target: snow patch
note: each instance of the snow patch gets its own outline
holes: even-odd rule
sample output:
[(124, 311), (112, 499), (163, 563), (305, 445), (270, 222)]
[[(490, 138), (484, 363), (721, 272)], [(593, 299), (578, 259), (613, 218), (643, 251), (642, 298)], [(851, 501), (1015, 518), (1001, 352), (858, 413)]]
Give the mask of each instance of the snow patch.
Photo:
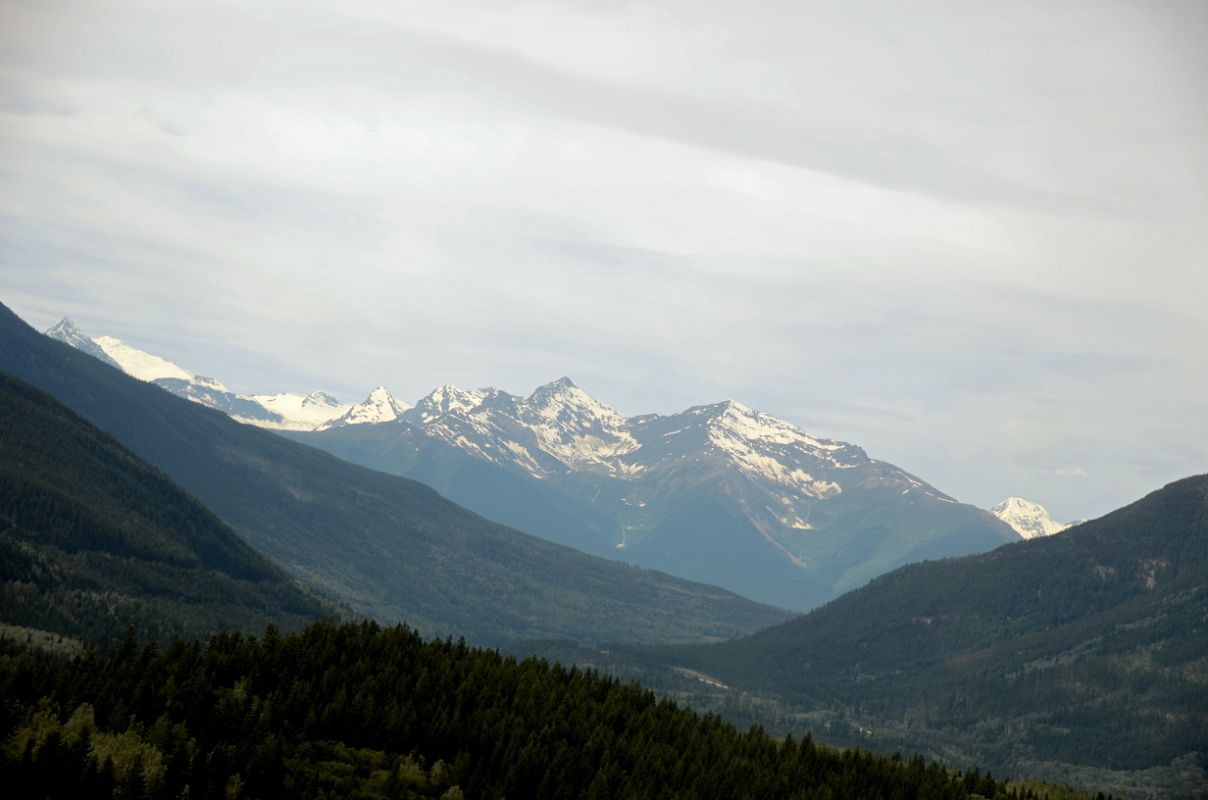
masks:
[(129, 375), (143, 381), (152, 381), (159, 378), (173, 378), (189, 381), (194, 380), (192, 375), (173, 363), (130, 346), (113, 337), (102, 336), (92, 339), (109, 358), (119, 365), (122, 370)]

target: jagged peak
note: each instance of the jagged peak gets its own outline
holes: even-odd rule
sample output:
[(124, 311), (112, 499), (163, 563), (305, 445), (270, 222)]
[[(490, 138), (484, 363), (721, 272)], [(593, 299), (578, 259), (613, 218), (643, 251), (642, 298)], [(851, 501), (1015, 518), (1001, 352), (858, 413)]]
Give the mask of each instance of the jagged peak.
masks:
[(386, 387), (379, 385), (370, 391), (365, 400), (353, 407), (348, 413), (352, 414), (358, 408), (362, 409), (373, 407), (389, 409), (395, 414), (399, 414), (412, 406), (396, 399)]
[(75, 334), (81, 336), (87, 337), (83, 330), (69, 317), (63, 317), (58, 323), (44, 331), (44, 335), (51, 336), (58, 334)]
[(589, 404), (607, 407), (605, 403), (599, 400), (577, 385), (569, 377), (563, 377), (554, 381), (538, 386), (526, 400), (534, 404), (556, 400), (569, 400), (576, 401), (582, 404)]
[(443, 413), (454, 411), (470, 411), (484, 400), (492, 390), (480, 390), (464, 389), (452, 384), (445, 384), (436, 388), (417, 402), (416, 406), (435, 409)]
[(535, 391), (569, 389), (578, 388), (571, 378), (563, 376), (539, 387)]
[(341, 416), (323, 423), (314, 429), (319, 431), (351, 425), (391, 422), (400, 418), (405, 411), (410, 410), (410, 406), (397, 400), (383, 385), (374, 388), (362, 402), (352, 406)]

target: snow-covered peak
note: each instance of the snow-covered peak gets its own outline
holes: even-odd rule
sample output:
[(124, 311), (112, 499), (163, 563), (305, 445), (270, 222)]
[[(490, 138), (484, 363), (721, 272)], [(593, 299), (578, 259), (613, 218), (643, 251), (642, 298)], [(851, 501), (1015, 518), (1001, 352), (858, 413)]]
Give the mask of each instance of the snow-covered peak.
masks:
[(106, 354), (96, 342), (69, 318), (65, 318), (58, 323), (45, 331), (44, 335), (61, 342), (88, 354), (116, 368), (121, 369), (120, 365)]
[(66, 343), (120, 369), (133, 377), (156, 383), (166, 390), (190, 400), (223, 411), (239, 421), (272, 429), (310, 430), (348, 412), (352, 406), (340, 402), (325, 392), (318, 391), (305, 395), (286, 393), (266, 395), (246, 395), (233, 393), (220, 381), (211, 377), (190, 374), (171, 362), (137, 349), (109, 336), (91, 338), (70, 319), (66, 318), (45, 332), (47, 336)]
[(92, 340), (72, 319), (64, 317), (59, 323), (43, 332), (47, 336), (79, 348), (80, 343)]
[[(178, 379), (188, 382), (194, 382), (194, 376), (171, 362), (130, 346), (113, 337), (107, 336), (92, 338), (69, 318), (65, 318), (44, 332), (46, 336), (58, 340), (116, 366), (128, 375), (144, 381), (153, 381), (160, 378)], [(207, 389), (222, 385), (211, 379), (204, 379)]]
[(601, 402), (577, 386), (567, 376), (538, 387), (525, 402), (525, 407), (546, 419), (555, 419), (567, 412), (583, 415), (619, 426), (624, 424), (625, 418), (608, 405)]
[(852, 466), (844, 458), (852, 454), (839, 451), (858, 450), (840, 442), (815, 438), (793, 424), (754, 410), (736, 401), (728, 401), (690, 409), (685, 416), (706, 427), (708, 443), (726, 454), (740, 470), (755, 479), (780, 485), (789, 492), (801, 496), (824, 498), (841, 491), (840, 486), (833, 481), (819, 477), (819, 471)]
[(350, 425), (365, 424), (375, 424), (394, 421), (411, 407), (397, 400), (381, 385), (370, 392), (366, 400), (349, 408), (343, 415), (325, 422), (318, 426), (315, 430), (322, 430)]
[(517, 407), (516, 419), (533, 430), (540, 448), (568, 466), (594, 464), (613, 469), (618, 467), (610, 461), (639, 447), (628, 428), (628, 421), (616, 410), (598, 400), (577, 386), (567, 376), (539, 387)]
[(144, 381), (152, 381), (159, 378), (173, 378), (192, 382), (193, 375), (171, 362), (128, 345), (118, 339), (108, 336), (102, 336), (92, 339), (110, 359), (111, 358), (126, 374)]
[(422, 425), (447, 414), (456, 412), (467, 413), (478, 407), (491, 392), (487, 390), (470, 390), (462, 389), (451, 384), (446, 384), (435, 389), (417, 402), (408, 417), (412, 421)]
[(715, 442), (722, 438), (738, 439), (752, 444), (775, 445), (797, 445), (817, 451), (837, 451), (849, 446), (844, 443), (832, 440), (815, 438), (796, 425), (761, 412), (756, 411), (738, 401), (728, 400), (716, 404), (693, 408), (687, 413), (704, 418), (711, 431), (711, 437)]
[(1010, 526), (1024, 539), (1029, 539), (1056, 534), (1070, 527), (1053, 520), (1043, 506), (1018, 497), (1010, 497), (991, 508), (991, 513)]

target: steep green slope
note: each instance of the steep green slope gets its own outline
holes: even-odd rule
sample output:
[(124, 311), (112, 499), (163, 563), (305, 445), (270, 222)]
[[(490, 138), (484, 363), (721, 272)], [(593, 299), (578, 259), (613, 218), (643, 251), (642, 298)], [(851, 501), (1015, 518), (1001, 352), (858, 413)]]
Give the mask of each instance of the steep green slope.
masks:
[(40, 387), (159, 468), (204, 503), (255, 548), (334, 597), (384, 622), (406, 621), (427, 633), (461, 633), (482, 644), (527, 638), (558, 637), (586, 641), (704, 641), (748, 633), (786, 619), (790, 614), (712, 587), (592, 557), (489, 522), (448, 501), (422, 484), (358, 467), (266, 431), (235, 423), (223, 414), (173, 396), (158, 387), (137, 381), (70, 347), (36, 333), (5, 308), (0, 311), (0, 367)]
[(324, 608), (192, 498), (114, 440), (35, 388), (0, 372), (0, 618), (2, 622), (90, 640), (120, 638), (129, 624), (163, 639), (172, 635), (207, 636), (221, 629), (261, 630), (269, 622), (285, 628), (298, 628), (322, 615)]
[[(699, 717), (633, 685), (532, 659), (522, 661), (440, 640), (426, 643), (408, 629), (319, 624), (296, 636), (267, 635), (260, 641), (224, 634), (206, 646), (175, 644), (158, 652), (125, 646), (111, 656), (67, 661), (0, 659), (0, 739), (8, 744), (0, 757), (0, 783), (16, 796), (61, 797), (91, 796), (357, 798), (765, 798), (951, 799), (1039, 797), (1029, 788), (1013, 788), (980, 773), (955, 774), (925, 762), (817, 747), (811, 740), (775, 742), (757, 728), (743, 734), (714, 717)], [(1063, 792), (1052, 797), (1077, 800), (1077, 795)]]
[(1195, 776), (1208, 764), (1208, 475), (1180, 480), (1125, 508), (1052, 537), (1016, 543), (983, 555), (903, 567), (805, 616), (747, 638), (710, 647), (678, 649), (663, 655), (672, 663), (711, 675), (732, 687), (770, 695), (798, 711), (829, 712), (813, 719), (830, 721), (832, 734), (882, 746), (914, 748), (1013, 769), (1029, 763), (1067, 774), (1080, 768), (1136, 771), (1183, 761)]

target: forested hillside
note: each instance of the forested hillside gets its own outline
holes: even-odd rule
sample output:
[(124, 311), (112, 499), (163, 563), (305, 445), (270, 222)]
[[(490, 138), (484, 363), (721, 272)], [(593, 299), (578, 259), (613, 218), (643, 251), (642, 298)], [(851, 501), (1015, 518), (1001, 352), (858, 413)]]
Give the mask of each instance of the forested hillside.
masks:
[(129, 624), (150, 635), (207, 636), (225, 629), (260, 630), (270, 622), (288, 629), (301, 627), (326, 613), (320, 601), (294, 584), (284, 571), (250, 548), (235, 533), (163, 475), (45, 393), (0, 372), (0, 623), (95, 641), (121, 637)]
[(704, 673), (732, 688), (710, 692), (715, 707), (735, 703), (743, 691), (774, 699), (777, 712), (841, 740), (889, 748), (918, 749), (947, 758), (1054, 777), (1078, 775), (1097, 786), (1118, 785), (1140, 795), (1197, 797), (1208, 776), (1208, 475), (1177, 481), (1120, 510), (1057, 535), (1007, 546), (985, 555), (907, 566), (796, 620), (736, 641), (663, 653), (664, 662)]
[(1, 733), (7, 743), (1, 784), (15, 796), (68, 797), (515, 798), (867, 798), (1027, 798), (1036, 796), (1030, 787), (1010, 787), (978, 772), (950, 773), (923, 761), (817, 747), (810, 739), (774, 741), (757, 728), (743, 734), (715, 717), (700, 717), (633, 685), (535, 659), (519, 660), (447, 640), (426, 642), (406, 627), (383, 630), (370, 623), (339, 627), (321, 622), (300, 634), (282, 635), (271, 629), (260, 640), (224, 633), (206, 644), (178, 642), (140, 649), (130, 640), (108, 657), (90, 653), (71, 661), (13, 653), (0, 658)]

